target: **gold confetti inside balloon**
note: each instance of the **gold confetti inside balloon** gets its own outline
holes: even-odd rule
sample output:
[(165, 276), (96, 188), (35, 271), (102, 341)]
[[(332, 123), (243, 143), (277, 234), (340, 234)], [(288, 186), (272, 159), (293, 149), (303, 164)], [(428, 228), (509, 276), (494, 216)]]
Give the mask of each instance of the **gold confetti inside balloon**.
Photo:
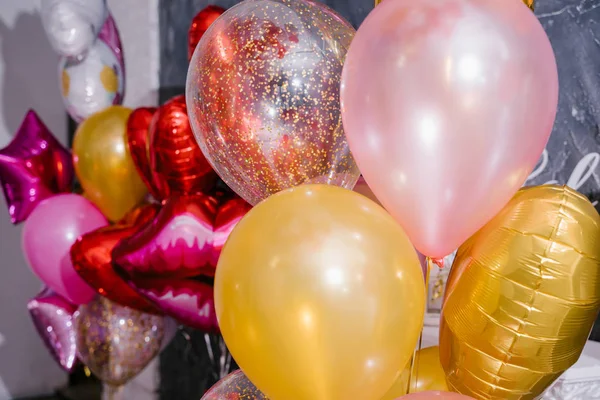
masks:
[(381, 400), (394, 400), (406, 394), (407, 394), (409, 375), (411, 379), (410, 393), (430, 391), (447, 391), (448, 387), (446, 383), (445, 373), (440, 363), (439, 350), (438, 346), (420, 349), (416, 354), (416, 363), (414, 367), (415, 370), (411, 377), (410, 373), (411, 363), (410, 361), (401, 375), (392, 387)]
[(218, 382), (203, 396), (201, 400), (268, 400), (268, 398), (254, 386), (241, 370), (238, 370), (233, 372)]
[(227, 184), (249, 203), (254, 204), (278, 191), (304, 183), (327, 183), (351, 189), (359, 178), (359, 172), (349, 150), (342, 126), (339, 95), (341, 73), (346, 52), (355, 33), (351, 25), (329, 8), (317, 2), (301, 0), (247, 0), (232, 8), (218, 18), (204, 35), (196, 49), (189, 68), (186, 95), (191, 124), (199, 144), (207, 159)]
[(590, 202), (582, 195), (569, 188), (550, 185), (521, 189), (498, 215), (460, 247), (449, 277), (440, 330), (440, 356), (450, 389), (477, 399), (535, 399), (568, 368), (576, 362), (582, 351), (600, 307), (600, 217)]
[(80, 306), (74, 317), (74, 322), (77, 340), (78, 357), (100, 380), (109, 385), (118, 387), (126, 383), (144, 369), (148, 364), (160, 351), (165, 329), (165, 317), (147, 314), (117, 304), (99, 295), (95, 300), (86, 305)]

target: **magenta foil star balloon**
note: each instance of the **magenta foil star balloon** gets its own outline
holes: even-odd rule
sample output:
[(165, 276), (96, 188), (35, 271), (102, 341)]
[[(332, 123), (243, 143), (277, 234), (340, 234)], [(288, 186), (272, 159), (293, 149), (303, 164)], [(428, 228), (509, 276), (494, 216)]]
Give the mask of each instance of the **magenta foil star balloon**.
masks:
[(29, 110), (13, 140), (4, 148), (0, 150), (0, 180), (11, 219), (14, 225), (26, 219), (39, 202), (58, 193), (65, 192), (70, 192), (74, 174), (72, 159), (70, 152), (61, 145), (33, 110)]
[(73, 325), (73, 315), (76, 310), (76, 306), (51, 290), (46, 288), (34, 298), (28, 302), (28, 309), (35, 326), (41, 338), (44, 342), (53, 357), (61, 367), (67, 372), (72, 372), (77, 364), (77, 358), (76, 337)]

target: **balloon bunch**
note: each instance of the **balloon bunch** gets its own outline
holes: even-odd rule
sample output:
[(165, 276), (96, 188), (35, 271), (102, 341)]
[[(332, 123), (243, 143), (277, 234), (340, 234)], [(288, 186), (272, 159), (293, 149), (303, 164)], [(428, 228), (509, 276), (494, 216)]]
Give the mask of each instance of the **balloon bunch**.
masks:
[(75, 121), (80, 122), (95, 113), (113, 105), (122, 104), (125, 90), (125, 70), (123, 50), (116, 24), (106, 5), (106, 0), (41, 0), (42, 22), (51, 46), (60, 55), (59, 70), (62, 96), (68, 112)]
[[(203, 399), (392, 399), (414, 391), (405, 398), (490, 399), (536, 399), (580, 354), (600, 305), (597, 283), (600, 264), (600, 217), (587, 199), (567, 188), (547, 186), (517, 191), (534, 168), (550, 135), (558, 101), (557, 69), (551, 45), (539, 22), (523, 2), (498, 0), (385, 1), (370, 14), (356, 35), (348, 23), (324, 5), (304, 0), (248, 0), (222, 14), (203, 35), (192, 56), (186, 90), (191, 125), (205, 158), (232, 189), (254, 206), (234, 228), (221, 253), (215, 274), (215, 309), (221, 332), (241, 371), (224, 378)], [(415, 351), (423, 323), (425, 289), (416, 248), (430, 261), (445, 257), (459, 247), (443, 306), (440, 347)], [(364, 177), (355, 192), (349, 191), (359, 179), (358, 167)]]
[[(39, 334), (60, 366), (69, 373), (80, 361), (105, 383), (112, 394), (142, 370), (174, 336), (178, 324), (167, 315), (174, 316), (178, 321), (209, 332), (219, 332), (214, 310), (212, 280), (221, 249), (231, 229), (249, 209), (249, 205), (226, 189), (217, 186), (217, 176), (204, 158), (192, 134), (183, 97), (176, 97), (157, 109), (144, 108), (133, 110), (120, 106), (123, 90), (123, 58), (118, 33), (104, 1), (43, 0), (42, 18), (51, 43), (69, 67), (63, 73), (63, 85), (67, 91), (81, 90), (87, 97), (79, 102), (65, 93), (69, 114), (80, 123), (75, 134), (72, 154), (59, 143), (35, 113), (31, 110), (11, 143), (0, 151), (0, 180), (13, 224), (23, 222), (23, 251), (32, 270), (47, 287), (28, 303), (28, 309)], [(105, 47), (110, 50), (113, 75), (104, 66), (97, 77), (88, 74), (98, 68), (98, 57)], [(113, 88), (108, 98), (93, 81), (97, 78)], [(71, 193), (76, 175), (84, 194)]]

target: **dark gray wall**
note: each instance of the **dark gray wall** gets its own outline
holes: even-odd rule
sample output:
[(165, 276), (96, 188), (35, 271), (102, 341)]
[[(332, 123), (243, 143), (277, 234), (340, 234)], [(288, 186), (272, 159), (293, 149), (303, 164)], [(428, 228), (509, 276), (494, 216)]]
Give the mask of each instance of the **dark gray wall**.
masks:
[[(560, 82), (560, 101), (556, 123), (544, 159), (540, 164), (536, 175), (527, 184), (540, 184), (548, 182), (569, 183), (595, 201), (600, 199), (600, 59), (600, 0), (538, 0), (536, 13), (551, 39), (557, 58)], [(235, 4), (236, 0), (222, 0), (211, 2), (204, 0), (160, 0), (161, 67), (160, 78), (162, 90), (162, 100), (183, 92), (187, 70), (187, 31), (194, 14), (209, 4), (217, 4), (227, 8)], [(162, 399), (197, 400), (213, 379), (202, 369), (207, 366), (206, 352), (201, 344), (203, 339), (202, 334), (192, 333), (195, 350), (190, 348), (190, 343), (181, 336), (161, 357)], [(372, 8), (373, 0), (324, 0), (357, 27)], [(600, 325), (592, 334), (596, 340), (600, 339)]]

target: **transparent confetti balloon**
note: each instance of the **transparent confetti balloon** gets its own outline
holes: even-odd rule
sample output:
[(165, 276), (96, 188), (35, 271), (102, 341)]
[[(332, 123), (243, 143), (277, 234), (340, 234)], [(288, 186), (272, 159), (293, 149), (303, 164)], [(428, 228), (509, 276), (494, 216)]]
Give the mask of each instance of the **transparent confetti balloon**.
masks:
[(218, 382), (203, 396), (201, 400), (269, 400), (266, 396), (253, 385), (241, 370), (237, 370), (222, 379)]
[(348, 147), (341, 122), (339, 97), (341, 73), (345, 56), (355, 32), (351, 25), (329, 8), (316, 2), (301, 0), (247, 0), (232, 8), (216, 20), (204, 35), (194, 53), (188, 74), (186, 93), (190, 121), (200, 147), (213, 167), (228, 185), (247, 201), (254, 204), (278, 191), (305, 183), (325, 183), (352, 189), (360, 175)]

